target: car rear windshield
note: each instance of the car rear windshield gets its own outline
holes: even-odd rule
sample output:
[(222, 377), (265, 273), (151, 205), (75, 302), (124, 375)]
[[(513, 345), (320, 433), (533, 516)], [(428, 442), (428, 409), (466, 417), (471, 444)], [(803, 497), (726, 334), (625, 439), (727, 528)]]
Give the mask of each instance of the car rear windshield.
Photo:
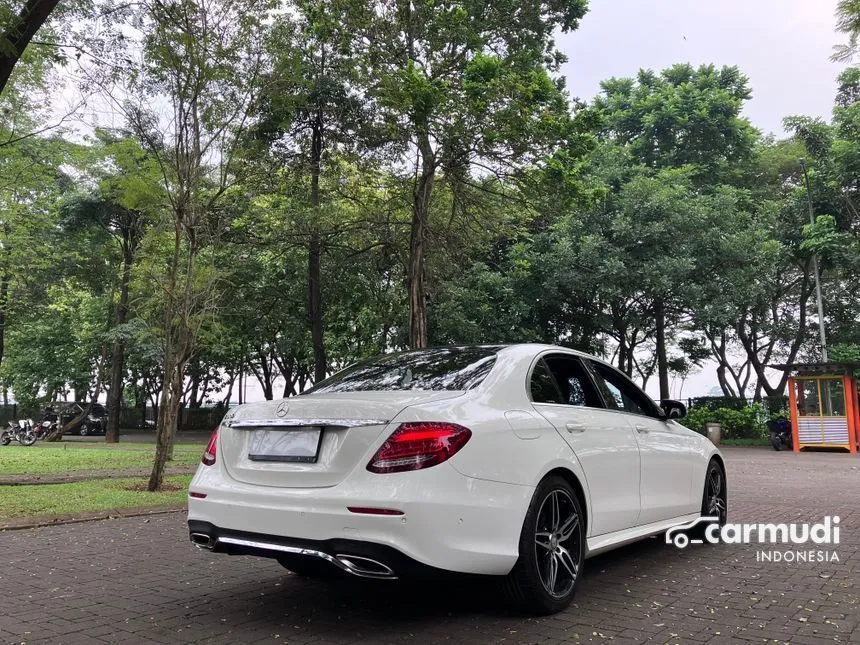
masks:
[(428, 349), (381, 356), (351, 366), (323, 381), (309, 392), (320, 393), (358, 391), (448, 390), (467, 390), (479, 384), (492, 369), (499, 347), (453, 347)]

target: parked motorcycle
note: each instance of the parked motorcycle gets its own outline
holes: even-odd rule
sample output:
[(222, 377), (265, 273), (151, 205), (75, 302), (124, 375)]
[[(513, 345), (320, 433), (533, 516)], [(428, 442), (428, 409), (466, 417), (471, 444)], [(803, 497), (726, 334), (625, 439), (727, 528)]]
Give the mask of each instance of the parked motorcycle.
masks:
[(8, 426), (0, 432), (0, 444), (4, 445), (9, 445), (13, 440), (17, 440), (22, 446), (31, 446), (37, 441), (38, 437), (36, 432), (30, 419), (21, 419), (16, 421), (9, 421)]
[(792, 449), (792, 427), (790, 421), (786, 419), (776, 419), (774, 420), (769, 420), (766, 425), (770, 433), (771, 444), (775, 450), (779, 451)]

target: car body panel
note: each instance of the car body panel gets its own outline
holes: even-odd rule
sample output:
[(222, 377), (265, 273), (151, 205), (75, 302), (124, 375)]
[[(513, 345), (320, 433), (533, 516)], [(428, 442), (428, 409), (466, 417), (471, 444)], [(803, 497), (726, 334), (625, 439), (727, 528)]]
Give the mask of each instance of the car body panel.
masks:
[[(189, 497), (189, 519), (209, 522), (221, 528), (316, 540), (340, 538), (390, 546), (420, 563), (462, 573), (503, 575), (509, 572), (518, 557), (518, 539), (523, 517), (533, 494), (533, 488), (465, 477), (446, 463), (424, 470), (406, 473), (376, 474), (359, 468), (354, 476), (332, 487), (280, 489), (236, 482), (216, 461), (216, 466), (199, 469), (190, 485), (190, 491), (205, 492), (206, 499)], [(402, 511), (404, 515), (386, 516), (350, 513), (348, 507), (390, 508)]]
[[(515, 345), (498, 348), (495, 364), (484, 380), (467, 391), (369, 391), (305, 394), (285, 400), (245, 405), (231, 410), (218, 432), (216, 464), (199, 468), (190, 486), (189, 519), (228, 529), (309, 540), (348, 539), (389, 546), (423, 564), (448, 571), (500, 575), (509, 572), (517, 560), (520, 531), (535, 488), (548, 473), (557, 472), (579, 484), (587, 517), (588, 550), (592, 554), (662, 530), (664, 525), (687, 520), (698, 514), (708, 460), (719, 453), (708, 440), (672, 421), (652, 419), (656, 425), (640, 440), (631, 415), (594, 408), (532, 403), (528, 387), (530, 368), (543, 353), (584, 354), (548, 345)], [(469, 428), (471, 439), (447, 461), (426, 469), (396, 473), (368, 472), (367, 465), (395, 429), (408, 421), (451, 422)], [(339, 420), (343, 425), (324, 426), (319, 462), (312, 464), (250, 462), (247, 457), (250, 429), (241, 425), (268, 419), (306, 419)], [(353, 513), (348, 507), (391, 509), (404, 514), (384, 516)], [(568, 423), (585, 428), (584, 432), (568, 432)]]
[(610, 411), (567, 405), (536, 403), (533, 408), (554, 425), (556, 431), (571, 448), (583, 470), (584, 477), (594, 499), (599, 499), (601, 503), (593, 505), (590, 515), (590, 535), (609, 533), (635, 524), (640, 511), (640, 453), (633, 430), (623, 417)]
[[(641, 467), (640, 480), (641, 511), (636, 524), (647, 524), (697, 511), (701, 500), (692, 495), (691, 486), (693, 478), (695, 453), (688, 429), (666, 420), (640, 417), (627, 419), (632, 425), (639, 450)], [(630, 416), (611, 412), (620, 416)]]
[[(457, 391), (438, 392), (410, 392), (395, 396), (390, 392), (371, 392), (327, 394), (313, 394), (292, 398), (285, 401), (258, 403), (240, 407), (223, 427), (219, 439), (223, 448), (222, 459), (230, 476), (236, 480), (245, 483), (288, 488), (316, 488), (336, 485), (362, 463), (370, 447), (383, 434), (385, 438), (394, 430), (388, 425), (404, 408), (417, 402), (455, 398), (462, 394)], [(277, 429), (280, 423), (291, 420), (306, 421), (309, 426), (320, 420), (334, 420), (336, 425), (327, 425), (322, 432), (317, 460), (312, 463), (259, 461), (249, 458), (249, 446), (256, 431), (262, 431), (267, 426)], [(350, 420), (358, 423), (357, 427), (350, 427)]]

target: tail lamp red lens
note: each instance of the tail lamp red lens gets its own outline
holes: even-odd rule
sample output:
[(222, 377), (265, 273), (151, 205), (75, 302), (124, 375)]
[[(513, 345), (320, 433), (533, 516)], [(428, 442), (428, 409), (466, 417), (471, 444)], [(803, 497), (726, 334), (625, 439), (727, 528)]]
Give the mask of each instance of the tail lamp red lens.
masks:
[(471, 430), (457, 424), (442, 422), (408, 422), (401, 424), (383, 444), (368, 464), (367, 470), (376, 473), (386, 473), (412, 471), (427, 468), (444, 462), (458, 452), (471, 438)]
[(213, 432), (201, 459), (202, 464), (209, 466), (214, 465), (216, 461), (217, 447), (218, 427)]

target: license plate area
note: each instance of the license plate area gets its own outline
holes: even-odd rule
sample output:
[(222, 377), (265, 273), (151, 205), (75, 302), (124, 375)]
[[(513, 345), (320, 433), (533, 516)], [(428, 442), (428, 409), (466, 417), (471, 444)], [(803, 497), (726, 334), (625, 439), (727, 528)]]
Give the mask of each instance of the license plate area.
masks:
[(322, 435), (322, 427), (299, 427), (285, 429), (261, 429), (253, 431), (249, 444), (248, 457), (251, 461), (263, 461), (297, 463), (317, 463)]

